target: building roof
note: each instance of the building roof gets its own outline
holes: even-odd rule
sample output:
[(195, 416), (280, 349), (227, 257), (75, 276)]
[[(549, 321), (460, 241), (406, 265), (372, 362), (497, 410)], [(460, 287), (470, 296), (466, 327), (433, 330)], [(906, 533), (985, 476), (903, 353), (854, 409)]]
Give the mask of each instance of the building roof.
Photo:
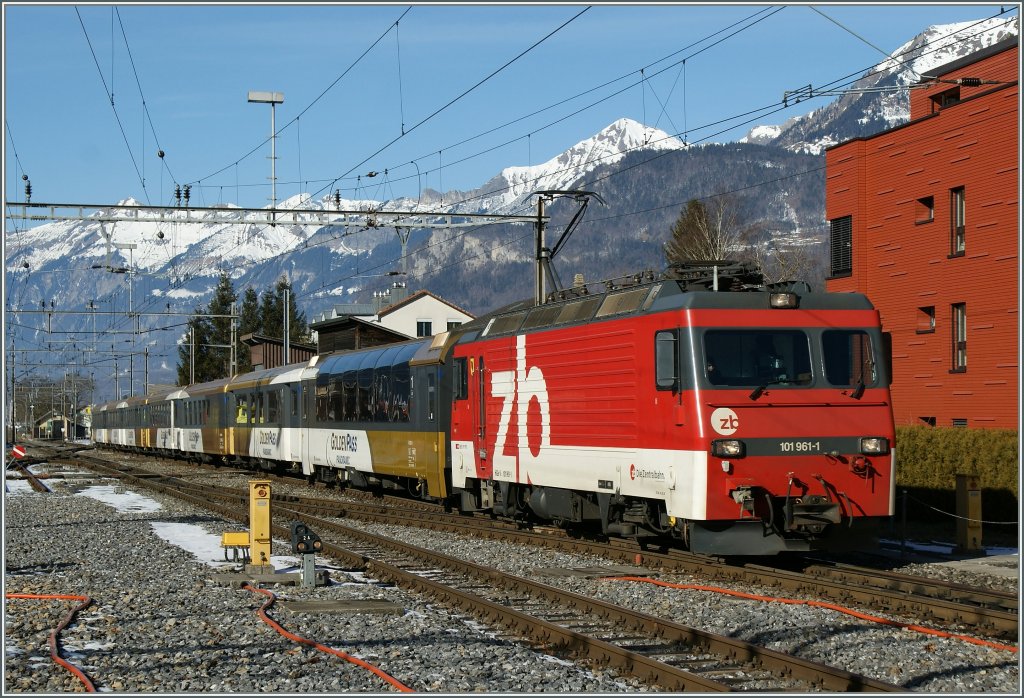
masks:
[(355, 316), (341, 315), (341, 316), (330, 318), (315, 322), (310, 323), (310, 328), (315, 329), (319, 334), (329, 330), (350, 325), (371, 327), (375, 330), (391, 334), (402, 339), (410, 339), (409, 336), (380, 324)]
[(1018, 37), (1014, 36), (998, 42), (992, 45), (943, 65), (939, 66), (928, 71), (927, 75), (922, 75), (921, 83), (929, 83), (935, 78), (955, 71), (1012, 48), (1018, 45)]
[[(239, 338), (241, 342), (249, 346), (255, 346), (264, 344), (273, 345), (279, 345), (283, 347), (284, 342), (282, 338), (270, 337), (254, 333), (243, 335)], [(316, 347), (312, 345), (291, 341), (289, 345), (291, 349), (299, 349), (306, 350), (316, 353)]]
[(450, 302), (443, 299), (427, 290), (424, 289), (411, 294), (404, 299), (382, 309), (377, 313), (378, 317), (382, 317), (393, 312), (422, 298), (427, 297), (431, 297), (440, 302), (472, 318), (476, 316)]

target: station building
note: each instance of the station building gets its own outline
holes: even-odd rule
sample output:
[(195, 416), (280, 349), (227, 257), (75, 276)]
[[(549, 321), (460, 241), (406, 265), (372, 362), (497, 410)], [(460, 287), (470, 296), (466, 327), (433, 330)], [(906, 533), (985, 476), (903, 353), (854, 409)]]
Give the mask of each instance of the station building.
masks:
[(829, 292), (861, 292), (868, 296), (880, 312), (883, 330), (891, 335), (893, 366), (892, 392), (896, 424), (1018, 429), (1019, 414), (1020, 166), (1018, 38), (1014, 37), (931, 71), (911, 90), (910, 121), (873, 136), (850, 140), (826, 150), (826, 214), (830, 227)]

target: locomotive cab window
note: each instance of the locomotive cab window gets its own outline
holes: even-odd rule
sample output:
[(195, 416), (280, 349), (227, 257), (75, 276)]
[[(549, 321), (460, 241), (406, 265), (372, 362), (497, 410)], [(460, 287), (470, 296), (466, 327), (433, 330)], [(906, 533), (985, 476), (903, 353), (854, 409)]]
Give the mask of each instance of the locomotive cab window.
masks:
[(859, 330), (826, 330), (822, 336), (823, 355), (826, 381), (833, 386), (862, 386), (874, 384), (877, 378), (875, 362), (873, 358), (870, 336), (866, 332)]
[(809, 385), (812, 380), (811, 362), (807, 335), (800, 330), (756, 329), (736, 330), (708, 330), (704, 336), (704, 371), (707, 381), (714, 386), (764, 386)]
[(655, 359), (656, 385), (659, 390), (674, 390), (678, 384), (678, 363), (677, 336), (675, 331), (658, 331), (655, 336)]

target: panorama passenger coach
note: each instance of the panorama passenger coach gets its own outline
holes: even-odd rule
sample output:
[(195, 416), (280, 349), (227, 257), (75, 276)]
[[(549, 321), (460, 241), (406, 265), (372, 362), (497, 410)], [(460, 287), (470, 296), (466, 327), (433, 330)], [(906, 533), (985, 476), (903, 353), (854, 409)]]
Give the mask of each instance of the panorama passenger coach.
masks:
[(697, 552), (754, 555), (854, 545), (894, 508), (894, 435), (886, 345), (876, 310), (862, 294), (814, 293), (804, 284), (767, 285), (742, 265), (709, 269), (679, 268), (593, 293), (584, 288), (562, 291), (545, 303), (521, 302), (434, 337), (368, 349), (320, 355), (307, 362), (99, 406), (93, 411), (96, 443), (212, 462), (300, 472), (311, 480), (404, 491), (467, 512), (477, 511), (663, 544), (672, 540)]

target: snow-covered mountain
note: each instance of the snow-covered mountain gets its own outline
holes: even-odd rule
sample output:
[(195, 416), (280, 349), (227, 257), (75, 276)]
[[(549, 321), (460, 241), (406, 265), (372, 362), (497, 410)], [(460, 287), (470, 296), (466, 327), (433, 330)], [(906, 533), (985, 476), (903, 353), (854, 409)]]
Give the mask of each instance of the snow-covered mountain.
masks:
[[(1019, 34), (1018, 18), (994, 18), (986, 20), (932, 26), (895, 50), (889, 58), (876, 65), (850, 86), (843, 88), (844, 92), (838, 99), (805, 115), (796, 116), (779, 125), (760, 125), (751, 130), (740, 142), (782, 146), (794, 152), (822, 153), (825, 148), (851, 138), (868, 135), (909, 121), (909, 86), (917, 83), (932, 70)], [(799, 92), (789, 97), (789, 103), (809, 98), (811, 93)]]
[[(623, 118), (540, 165), (506, 167), (476, 190), (465, 192), (424, 190), (418, 199), (400, 198), (388, 201), (313, 199), (306, 193), (283, 201), (278, 207), (318, 212), (366, 211), (362, 229), (329, 224), (314, 212), (297, 224), (230, 224), (194, 210), (163, 222), (143, 211), (131, 223), (59, 222), (6, 233), (5, 310), (46, 307), (81, 311), (92, 300), (100, 310), (115, 311), (98, 329), (127, 330), (126, 309), (149, 314), (143, 327), (165, 327), (142, 340), (154, 349), (153, 382), (174, 382), (175, 344), (184, 332), (184, 320), (160, 322), (150, 314), (167, 311), (188, 314), (209, 301), (221, 270), (229, 272), (239, 293), (249, 286), (261, 294), (287, 272), (300, 308), (311, 319), (343, 300), (368, 301), (369, 292), (390, 285), (389, 273), (403, 268), (400, 243), (394, 229), (374, 223), (372, 211), (532, 214), (531, 191), (594, 188), (608, 203), (555, 262), (564, 273), (584, 273), (590, 281), (661, 265), (663, 244), (683, 201), (725, 192), (756, 192), (734, 202), (742, 217), (775, 245), (824, 249), (824, 183), (818, 164), (825, 146), (892, 127), (908, 119), (908, 94), (903, 91), (852, 92), (821, 108), (778, 125), (759, 126), (738, 144), (690, 146), (662, 131)], [(476, 314), (532, 294), (532, 236), (521, 227), (505, 225), (479, 231), (415, 230), (408, 242), (407, 281), (412, 290), (426, 287)], [(908, 87), (930, 70), (1017, 33), (1016, 23), (1001, 21), (929, 27), (856, 83), (856, 88)], [(19, 314), (8, 330), (43, 347), (55, 339), (37, 318)], [(575, 214), (574, 203), (563, 199), (549, 206), (553, 232)], [(61, 340), (88, 342), (92, 326), (87, 315)], [(217, 203), (225, 214), (238, 207)]]
[[(156, 214), (140, 211), (137, 221), (100, 224), (91, 221), (55, 222), (8, 235), (7, 273), (45, 272), (50, 269), (72, 267), (76, 272), (108, 267), (133, 269), (137, 274), (167, 278), (169, 284), (161, 293), (170, 299), (202, 297), (213, 288), (220, 270), (231, 270), (239, 277), (256, 266), (312, 248), (335, 259), (322, 266), (327, 269), (344, 266), (342, 258), (366, 255), (384, 239), (379, 231), (347, 232), (339, 227), (325, 225), (312, 214), (300, 216), (310, 222), (297, 225), (234, 224), (214, 221), (215, 214), (182, 210), (178, 219), (158, 223)], [(315, 198), (303, 193), (280, 202), (278, 208), (317, 211), (431, 211), (461, 213), (494, 213), (521, 212), (531, 192), (541, 189), (565, 189), (598, 167), (612, 167), (628, 153), (641, 149), (683, 149), (683, 143), (660, 130), (646, 127), (630, 119), (621, 119), (543, 164), (527, 167), (508, 167), (480, 188), (470, 192), (447, 192), (443, 208), (438, 207), (441, 199), (437, 192), (426, 191), (419, 201), (403, 198), (386, 201)], [(43, 296), (65, 303), (69, 289), (43, 287)], [(322, 294), (337, 296), (353, 289), (322, 289)], [(238, 208), (231, 203), (217, 206), (226, 212)], [(129, 198), (118, 203), (133, 206), (141, 204)], [(82, 275), (82, 285), (97, 274)], [(103, 283), (91, 295), (102, 296)]]

